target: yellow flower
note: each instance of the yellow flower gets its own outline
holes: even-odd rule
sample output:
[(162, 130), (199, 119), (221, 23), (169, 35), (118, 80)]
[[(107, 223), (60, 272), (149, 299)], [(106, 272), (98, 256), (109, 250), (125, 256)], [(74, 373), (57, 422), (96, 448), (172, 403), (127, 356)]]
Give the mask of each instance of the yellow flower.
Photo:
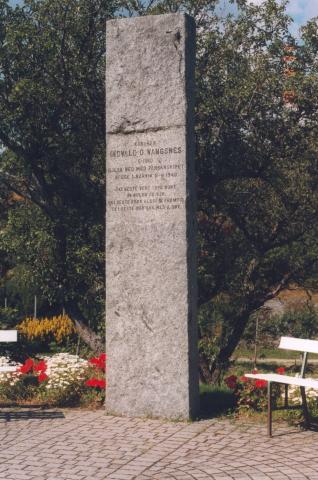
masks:
[(22, 321), (17, 327), (20, 333), (24, 335), (28, 340), (32, 340), (37, 339), (42, 340), (46, 340), (50, 337), (53, 337), (57, 343), (61, 343), (66, 338), (76, 334), (76, 329), (74, 324), (72, 320), (66, 315), (60, 315), (50, 318), (46, 318), (38, 319), (29, 317)]

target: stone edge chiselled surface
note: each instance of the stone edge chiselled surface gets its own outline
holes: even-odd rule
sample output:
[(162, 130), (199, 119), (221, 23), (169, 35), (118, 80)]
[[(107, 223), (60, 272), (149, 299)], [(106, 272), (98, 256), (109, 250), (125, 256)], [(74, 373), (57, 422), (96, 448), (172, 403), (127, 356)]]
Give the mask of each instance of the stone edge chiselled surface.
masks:
[[(195, 24), (193, 19), (185, 14), (166, 14), (108, 21), (106, 27), (106, 53), (107, 57), (106, 78), (106, 130), (107, 134), (146, 132), (156, 131), (160, 129), (183, 127), (191, 121), (190, 116), (194, 102), (194, 78), (193, 73), (195, 58), (191, 56), (195, 53)], [(145, 85), (145, 79), (144, 72), (151, 68), (152, 80)]]
[[(116, 394), (115, 382), (123, 373), (123, 367), (116, 367), (116, 349), (119, 361), (118, 351), (120, 344), (112, 345), (114, 337), (119, 333), (112, 328), (112, 321), (119, 321), (114, 316), (114, 301), (111, 297), (110, 273), (106, 278), (107, 297), (106, 301), (107, 321), (107, 352), (109, 356), (109, 367), (114, 369), (107, 374), (110, 380), (106, 405), (109, 412), (134, 416), (146, 415), (173, 418), (188, 418), (196, 415), (198, 408), (197, 335), (196, 318), (196, 291), (195, 238), (196, 234), (195, 213), (196, 209), (195, 200), (194, 144), (193, 123), (194, 94), (195, 32), (194, 20), (186, 15), (171, 14), (167, 15), (110, 21), (107, 25), (107, 62), (106, 85), (110, 85), (106, 93), (106, 118), (107, 140), (127, 135), (163, 132), (179, 131), (179, 135), (184, 137), (186, 174), (185, 181), (186, 209), (184, 246), (184, 262), (186, 270), (185, 285), (185, 300), (188, 312), (185, 319), (181, 318), (180, 329), (184, 329), (188, 343), (186, 358), (181, 354), (174, 358), (169, 350), (160, 345), (159, 350), (164, 355), (168, 355), (172, 370), (169, 378), (163, 379), (166, 383), (162, 389), (164, 397), (160, 398), (160, 390), (155, 392), (157, 405), (153, 405), (154, 391), (148, 393), (152, 396), (150, 408), (141, 400), (145, 392), (140, 387), (139, 400), (136, 393), (130, 398), (128, 385), (125, 392), (121, 386)], [(186, 363), (186, 367), (187, 387), (183, 388), (180, 376), (175, 368), (177, 362)], [(108, 222), (107, 217), (108, 245), (113, 245), (116, 228), (113, 222)], [(144, 63), (151, 62), (153, 70), (151, 81), (145, 82), (143, 75)], [(141, 39), (148, 46), (143, 48), (140, 55), (135, 43)], [(145, 371), (145, 379), (139, 383), (147, 390), (147, 376)], [(136, 372), (132, 372), (132, 381), (136, 382)], [(117, 232), (118, 242), (121, 234), (121, 227)], [(134, 359), (131, 357), (131, 364), (129, 368), (133, 369)], [(167, 234), (171, 235), (174, 229), (167, 229)], [(135, 68), (131, 72), (131, 64)], [(178, 402), (184, 405), (179, 407)], [(167, 64), (169, 68), (163, 68)], [(108, 259), (110, 255), (108, 247)]]

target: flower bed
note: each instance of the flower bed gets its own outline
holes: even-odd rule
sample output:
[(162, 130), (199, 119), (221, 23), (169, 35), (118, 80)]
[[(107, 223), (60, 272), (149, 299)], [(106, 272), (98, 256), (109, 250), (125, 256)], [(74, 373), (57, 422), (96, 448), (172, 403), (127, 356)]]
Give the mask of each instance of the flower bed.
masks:
[[(235, 375), (232, 375), (224, 379), (226, 385), (233, 391), (237, 399), (237, 411), (240, 413), (245, 413), (259, 412), (265, 410), (267, 403), (267, 380), (251, 379), (244, 376), (239, 377)], [(282, 395), (280, 384), (273, 384), (273, 403), (276, 404)], [(275, 371), (280, 374), (285, 374), (285, 369), (281, 367)], [(257, 373), (256, 369), (251, 373)]]
[[(302, 399), (301, 395), (300, 388), (294, 385), (290, 385), (289, 388), (289, 400), (291, 404), (298, 405), (302, 403)], [(312, 388), (306, 387), (306, 393), (307, 403), (311, 403), (315, 402), (317, 406), (318, 394), (318, 390)], [(309, 377), (306, 376), (306, 379), (311, 380), (317, 380), (317, 378), (313, 378)], [(299, 373), (294, 376), (299, 377)]]
[[(0, 402), (18, 402), (39, 403), (54, 406), (100, 405), (104, 402), (106, 382), (105, 383), (106, 355), (102, 354), (89, 360), (85, 360), (77, 356), (66, 353), (61, 353), (51, 356), (46, 356), (40, 359), (28, 359), (22, 364), (16, 363), (17, 371), (10, 373), (0, 373)], [(0, 357), (0, 366), (6, 366), (11, 362), (5, 357)]]

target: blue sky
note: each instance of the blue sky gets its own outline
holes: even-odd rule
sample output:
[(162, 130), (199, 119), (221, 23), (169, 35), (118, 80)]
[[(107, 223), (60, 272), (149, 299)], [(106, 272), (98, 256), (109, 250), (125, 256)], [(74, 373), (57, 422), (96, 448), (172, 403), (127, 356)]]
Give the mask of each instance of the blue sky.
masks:
[[(318, 16), (318, 0), (289, 0), (289, 4), (287, 10), (290, 15), (294, 20), (294, 24), (292, 29), (291, 29), (294, 34), (296, 34), (300, 26), (303, 25), (311, 18)], [(250, 2), (256, 4), (261, 4), (264, 0), (247, 0)], [(21, 3), (21, 0), (10, 0), (11, 4)], [(228, 0), (223, 0), (225, 6), (228, 4)]]
[[(288, 14), (294, 19), (294, 24), (291, 29), (293, 34), (297, 34), (299, 27), (303, 25), (310, 19), (317, 16), (318, 18), (318, 0), (290, 0), (287, 9)], [(248, 0), (252, 3), (257, 4), (261, 4), (263, 0)]]

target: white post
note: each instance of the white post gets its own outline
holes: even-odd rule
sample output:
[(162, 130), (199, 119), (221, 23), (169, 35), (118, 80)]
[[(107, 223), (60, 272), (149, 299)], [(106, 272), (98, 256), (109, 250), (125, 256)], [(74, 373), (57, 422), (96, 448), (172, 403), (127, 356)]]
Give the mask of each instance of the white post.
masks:
[(257, 314), (256, 318), (255, 333), (254, 354), (254, 369), (256, 369), (257, 363), (258, 344), (258, 337), (259, 323), (259, 319)]
[(36, 320), (37, 316), (37, 297), (35, 294), (34, 299), (34, 317)]

